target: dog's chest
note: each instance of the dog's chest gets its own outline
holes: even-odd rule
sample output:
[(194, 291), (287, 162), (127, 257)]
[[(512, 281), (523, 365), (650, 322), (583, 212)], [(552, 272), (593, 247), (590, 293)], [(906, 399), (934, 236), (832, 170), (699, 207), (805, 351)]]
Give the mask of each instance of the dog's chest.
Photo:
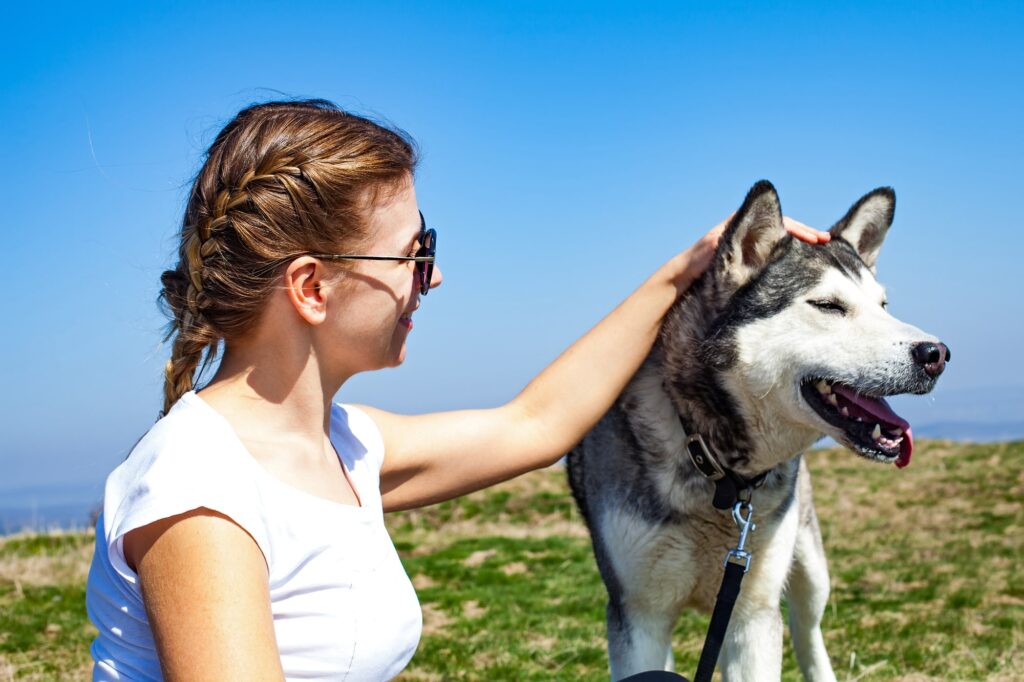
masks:
[[(634, 483), (638, 488), (627, 497), (646, 499), (639, 491), (652, 491), (660, 501), (655, 507), (670, 510), (663, 519), (643, 513), (638, 506), (606, 512), (599, 526), (620, 580), (628, 584), (643, 580), (648, 588), (631, 593), (633, 597), (707, 610), (713, 608), (722, 577), (726, 552), (737, 546), (739, 531), (730, 512), (713, 508), (711, 484), (694, 471), (689, 475), (681, 474), (685, 435), (676, 410), (663, 387), (658, 373), (649, 364), (638, 373), (619, 402), (641, 451), (635, 454), (644, 460), (644, 472)], [(795, 492), (798, 461), (783, 463), (753, 495), (754, 519), (758, 529), (748, 537), (746, 548), (755, 558), (744, 586), (745, 593), (762, 593), (766, 600), (777, 599), (792, 560), (798, 511)]]
[[(672, 603), (708, 611), (713, 607), (721, 581), (727, 552), (738, 545), (739, 532), (728, 513), (713, 510), (707, 515), (681, 517), (677, 522), (653, 524), (623, 510), (606, 512), (601, 522), (601, 534), (620, 581), (635, 588), (642, 581), (646, 588), (637, 591), (629, 590), (634, 598), (651, 599), (653, 603)], [(794, 546), (796, 514), (794, 509), (780, 516), (768, 515), (757, 521), (758, 529), (748, 537), (746, 548), (753, 556), (750, 575), (744, 585), (745, 592), (764, 592), (766, 600), (776, 599), (792, 560)]]

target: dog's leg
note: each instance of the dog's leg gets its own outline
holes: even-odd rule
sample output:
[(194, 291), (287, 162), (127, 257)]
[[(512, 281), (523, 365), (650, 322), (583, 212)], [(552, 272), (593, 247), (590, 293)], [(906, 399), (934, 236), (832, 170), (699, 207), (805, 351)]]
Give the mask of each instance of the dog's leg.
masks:
[(671, 670), (673, 666), (671, 643), (671, 633), (677, 614), (647, 612), (626, 608), (609, 603), (607, 614), (610, 671), (612, 680), (618, 680), (642, 672), (654, 670)]
[(678, 526), (659, 523), (622, 510), (606, 510), (600, 517), (600, 534), (595, 545), (598, 550), (598, 562), (609, 596), (607, 615), (610, 672), (613, 680), (646, 671), (666, 669), (666, 665), (671, 665), (671, 632), (685, 601), (692, 590), (697, 577), (691, 567), (691, 546), (687, 539), (678, 535)]
[(830, 587), (827, 563), (813, 506), (810, 506), (802, 515), (787, 591), (790, 627), (795, 653), (805, 679), (812, 682), (835, 682), (835, 678), (819, 626), (828, 600)]
[(744, 580), (724, 641), (719, 663), (725, 682), (771, 682), (781, 680), (783, 641), (783, 626), (780, 604), (787, 575), (792, 561), (799, 523), (798, 504), (790, 505), (778, 522), (768, 517), (759, 524), (763, 527), (756, 532), (765, 534), (756, 538), (750, 570)]
[(748, 604), (745, 609), (738, 603), (727, 630), (719, 662), (724, 682), (776, 682), (781, 679), (783, 636), (783, 624), (779, 607), (766, 604)]

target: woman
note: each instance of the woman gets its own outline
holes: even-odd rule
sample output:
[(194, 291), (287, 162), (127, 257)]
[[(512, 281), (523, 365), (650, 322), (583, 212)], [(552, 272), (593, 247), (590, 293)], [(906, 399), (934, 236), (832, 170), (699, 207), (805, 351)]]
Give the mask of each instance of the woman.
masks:
[[(443, 281), (434, 259), (435, 236), (418, 210), (413, 182), (416, 154), (407, 137), (320, 101), (259, 104), (244, 110), (218, 134), (195, 181), (183, 221), (178, 266), (162, 276), (174, 343), (166, 371), (164, 414), (108, 479), (87, 595), (88, 612), (100, 632), (93, 645), (94, 679), (244, 680), (317, 679), (381, 680), (398, 674), (415, 650), (421, 625), (418, 601), (383, 525), (382, 512), (417, 507), (462, 495), (557, 461), (601, 417), (648, 354), (667, 309), (709, 263), (724, 223), (661, 268), (630, 297), (532, 381), (512, 402), (498, 408), (406, 417), (367, 407), (333, 405), (331, 399), (348, 378), (359, 372), (401, 365), (420, 299)], [(211, 361), (221, 341), (224, 355), (211, 382), (195, 393), (192, 380), (201, 361)], [(790, 222), (791, 232), (814, 243), (827, 235)]]

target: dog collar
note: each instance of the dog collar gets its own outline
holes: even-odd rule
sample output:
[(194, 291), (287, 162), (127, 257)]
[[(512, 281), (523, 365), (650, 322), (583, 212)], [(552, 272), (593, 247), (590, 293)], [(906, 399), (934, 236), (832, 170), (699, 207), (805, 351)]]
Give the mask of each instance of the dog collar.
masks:
[[(749, 501), (751, 492), (763, 484), (767, 475), (767, 471), (749, 479), (725, 467), (708, 447), (701, 434), (694, 434), (686, 437), (685, 445), (691, 461), (699, 472), (706, 478), (715, 484), (713, 507), (722, 510), (732, 509), (739, 500)], [(686, 429), (680, 416), (680, 422), (685, 436)]]

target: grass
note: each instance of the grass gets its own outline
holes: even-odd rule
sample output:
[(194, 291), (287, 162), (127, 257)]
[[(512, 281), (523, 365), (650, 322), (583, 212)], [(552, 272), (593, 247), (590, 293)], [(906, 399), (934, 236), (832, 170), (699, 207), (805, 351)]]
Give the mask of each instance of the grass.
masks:
[[(1024, 442), (972, 445), (927, 440), (918, 444), (912, 466), (905, 470), (871, 464), (838, 449), (811, 453), (815, 498), (832, 575), (832, 597), (822, 626), (839, 680), (1024, 680), (1024, 571), (1020, 565), (1024, 543)], [(561, 469), (534, 473), (474, 495), (427, 509), (388, 516), (390, 530), (423, 605), (424, 631), (420, 647), (401, 680), (607, 680), (603, 616), (605, 597), (585, 530), (569, 496)], [(88, 679), (88, 645), (95, 631), (84, 616), (83, 587), (93, 540), (88, 534), (22, 536), (0, 541), (0, 680)], [(674, 640), (678, 670), (692, 676), (707, 623), (706, 617), (688, 612), (680, 620)], [(783, 680), (801, 679), (787, 644)]]
[(94, 539), (90, 533), (52, 533), (0, 538), (0, 682), (11, 680), (55, 680), (88, 679), (91, 668), (89, 644), (97, 632), (84, 614), (85, 585)]

